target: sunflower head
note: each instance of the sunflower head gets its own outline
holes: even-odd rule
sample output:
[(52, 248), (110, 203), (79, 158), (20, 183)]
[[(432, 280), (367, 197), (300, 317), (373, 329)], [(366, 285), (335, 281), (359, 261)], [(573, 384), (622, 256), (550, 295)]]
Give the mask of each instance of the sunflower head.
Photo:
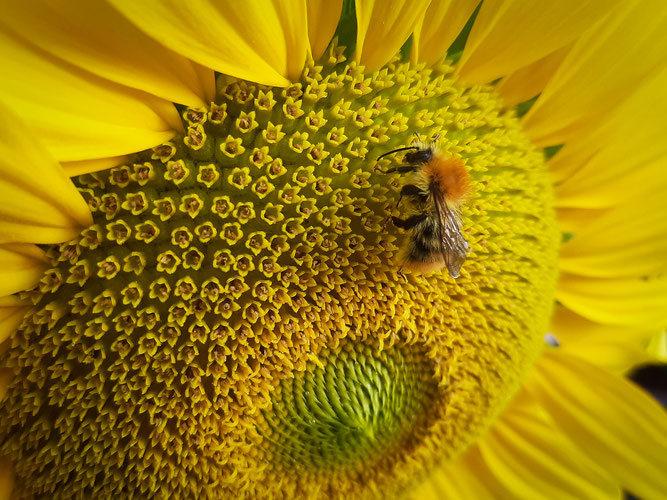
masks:
[[(647, 359), (642, 343), (667, 323), (665, 312), (664, 207), (645, 192), (664, 192), (663, 146), (645, 145), (644, 136), (664, 142), (644, 110), (662, 108), (666, 18), (636, 2), (554, 2), (536, 7), (529, 2), (348, 1), (158, 2), (79, 2), (27, 9), (17, 0), (7, 0), (7, 15), (0, 22), (0, 55), (10, 77), (0, 81), (14, 114), (0, 112), (0, 341), (0, 460), (11, 461), (17, 498), (286, 498), (393, 498), (407, 495), (461, 498), (614, 498), (621, 487), (643, 498), (659, 498), (667, 487), (656, 457), (665, 457), (664, 411), (629, 383), (606, 371)], [(31, 164), (30, 179), (16, 165)]]
[[(206, 107), (181, 109), (184, 133), (109, 170), (80, 176), (74, 180), (95, 219), (75, 240), (48, 249), (51, 265), (36, 289), (26, 294), (34, 305), (2, 360), (18, 374), (7, 393), (3, 452), (15, 456), (18, 477), (30, 478), (33, 492), (128, 489), (150, 492), (263, 496), (291, 490), (296, 495), (340, 494), (401, 488), (427, 464), (455, 457), (497, 416), (537, 354), (553, 297), (557, 240), (550, 187), (542, 156), (521, 133), (514, 111), (503, 111), (491, 87), (461, 85), (446, 62), (427, 69), (396, 59), (374, 73), (343, 57), (343, 49), (335, 44), (318, 64), (307, 65), (300, 80), (284, 89), (223, 76), (218, 77), (216, 100)], [(455, 280), (444, 273), (399, 273), (412, 234), (387, 221), (389, 216), (426, 210), (407, 200), (398, 203), (406, 175), (377, 168), (379, 155), (411, 142), (414, 133), (438, 139), (439, 149), (462, 160), (472, 183), (472, 194), (462, 208), (461, 228), (471, 247), (460, 278)]]

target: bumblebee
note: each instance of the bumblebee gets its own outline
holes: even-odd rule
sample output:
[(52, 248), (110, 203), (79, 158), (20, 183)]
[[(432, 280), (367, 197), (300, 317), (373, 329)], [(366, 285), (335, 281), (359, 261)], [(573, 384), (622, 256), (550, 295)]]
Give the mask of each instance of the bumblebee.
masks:
[(419, 272), (435, 271), (446, 267), (452, 279), (459, 277), (461, 268), (466, 259), (469, 247), (467, 242), (460, 229), (460, 209), (470, 193), (470, 178), (462, 160), (456, 157), (444, 154), (437, 147), (438, 136), (430, 144), (419, 140), (415, 145), (392, 150), (380, 156), (377, 161), (388, 155), (410, 150), (404, 157), (405, 165), (388, 168), (383, 173), (399, 172), (411, 175), (407, 183), (402, 186), (397, 207), (404, 196), (413, 200), (418, 212), (406, 218), (390, 217), (394, 225), (405, 230), (411, 230), (411, 236), (402, 267)]

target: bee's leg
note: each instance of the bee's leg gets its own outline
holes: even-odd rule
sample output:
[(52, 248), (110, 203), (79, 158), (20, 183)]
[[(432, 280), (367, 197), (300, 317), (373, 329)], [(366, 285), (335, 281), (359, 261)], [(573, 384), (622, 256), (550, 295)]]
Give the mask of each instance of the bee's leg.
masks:
[(421, 213), (410, 216), (406, 219), (401, 219), (397, 217), (391, 217), (393, 224), (398, 227), (402, 229), (407, 230), (411, 229), (426, 219), (429, 216), (425, 213)]
[(423, 190), (414, 185), (408, 184), (403, 186), (400, 192), (395, 208), (398, 210), (401, 201), (404, 196), (415, 198), (420, 202), (427, 202), (428, 196), (424, 194)]
[(397, 208), (403, 196), (410, 196), (418, 199), (418, 201), (424, 202), (428, 200), (428, 195), (424, 193), (422, 189), (412, 184), (407, 184), (402, 187), (397, 205)]
[[(420, 199), (420, 201), (425, 201), (426, 197), (421, 189), (414, 185), (407, 184), (403, 186), (400, 192), (395, 208), (398, 209), (403, 196), (410, 196), (415, 197)], [(393, 216), (389, 215), (385, 220), (382, 227), (385, 228), (389, 220)]]
[(410, 165), (391, 167), (385, 170), (380, 169), (377, 165), (373, 168), (381, 173), (386, 174), (398, 172), (396, 173), (408, 173), (416, 171), (420, 167), (416, 166)]
[(403, 197), (406, 196), (414, 198), (419, 202), (426, 202), (428, 199), (428, 195), (425, 194), (422, 189), (414, 185), (410, 184), (405, 184), (402, 188), (399, 194), (399, 197), (396, 203), (396, 210), (400, 205), (400, 203)]

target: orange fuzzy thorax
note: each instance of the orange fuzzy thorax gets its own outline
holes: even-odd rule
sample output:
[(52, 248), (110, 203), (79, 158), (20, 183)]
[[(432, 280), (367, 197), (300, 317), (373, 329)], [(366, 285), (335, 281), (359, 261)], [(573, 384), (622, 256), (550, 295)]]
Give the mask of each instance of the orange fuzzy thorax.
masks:
[(434, 153), (432, 158), (422, 167), (424, 173), (431, 182), (437, 182), (448, 204), (458, 206), (464, 202), (470, 193), (471, 188), (469, 175), (461, 159), (453, 157), (448, 157), (438, 153)]

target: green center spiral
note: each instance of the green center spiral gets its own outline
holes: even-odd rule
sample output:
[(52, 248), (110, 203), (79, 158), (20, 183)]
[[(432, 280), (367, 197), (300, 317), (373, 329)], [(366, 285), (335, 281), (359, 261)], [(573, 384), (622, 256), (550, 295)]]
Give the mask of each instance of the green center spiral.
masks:
[(272, 396), (274, 410), (265, 414), (266, 424), (265, 438), (283, 463), (318, 468), (352, 467), (360, 461), (368, 464), (377, 461), (392, 449), (401, 449), (403, 444), (425, 431), (419, 426), (425, 424), (427, 399), (436, 395), (436, 386), (431, 367), (423, 362), (423, 358), (408, 351), (405, 356), (398, 348), (380, 351), (363, 344), (351, 345), (337, 353), (323, 356), (324, 366), (312, 366), (308, 371), (283, 381)]

